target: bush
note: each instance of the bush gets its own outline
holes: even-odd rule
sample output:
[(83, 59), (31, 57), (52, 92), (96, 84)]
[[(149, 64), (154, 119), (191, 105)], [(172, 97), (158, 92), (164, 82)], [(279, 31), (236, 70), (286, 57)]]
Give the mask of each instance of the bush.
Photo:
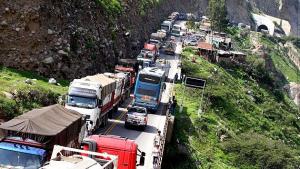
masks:
[(122, 12), (122, 8), (121, 4), (119, 0), (96, 0), (96, 3), (102, 7), (109, 15), (113, 15), (114, 16), (120, 14)]
[(233, 153), (237, 154), (234, 162), (237, 167), (252, 164), (253, 166), (257, 166), (257, 168), (275, 169), (292, 168), (296, 168), (300, 164), (300, 160), (298, 156), (300, 155), (299, 150), (294, 149), (286, 145), (280, 141), (272, 140), (263, 135), (258, 134), (250, 132), (251, 133), (244, 133), (223, 143), (223, 148), (226, 153)]
[(31, 110), (31, 109), (40, 107), (44, 106), (48, 106), (54, 104), (56, 104), (59, 96), (61, 95), (50, 90), (35, 86), (22, 86), (11, 92), (15, 94), (15, 100), (16, 102), (19, 106), (21, 112), (23, 112)]
[(8, 99), (0, 95), (0, 118), (10, 119), (20, 114), (20, 112), (18, 110), (16, 102), (14, 100)]

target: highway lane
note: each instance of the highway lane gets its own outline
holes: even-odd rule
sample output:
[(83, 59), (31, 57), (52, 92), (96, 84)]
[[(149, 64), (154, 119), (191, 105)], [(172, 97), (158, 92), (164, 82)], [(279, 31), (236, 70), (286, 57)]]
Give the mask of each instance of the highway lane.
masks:
[[(106, 127), (99, 130), (95, 133), (99, 134), (116, 135), (129, 138), (129, 139), (133, 140), (138, 144), (138, 148), (146, 153), (145, 161), (145, 165), (136, 167), (139, 169), (149, 169), (153, 168), (152, 161), (152, 152), (154, 148), (153, 144), (154, 138), (158, 130), (163, 131), (166, 120), (166, 115), (167, 107), (169, 100), (172, 95), (173, 87), (173, 83), (166, 83), (166, 89), (163, 93), (160, 105), (158, 111), (154, 114), (148, 114), (148, 125), (144, 132), (133, 128), (131, 129), (126, 129), (124, 126), (124, 121), (126, 114), (126, 108), (132, 100), (129, 99), (123, 104), (119, 107), (118, 112), (115, 112), (112, 119), (110, 119), (108, 124)], [(178, 66), (179, 60), (179, 56), (182, 51), (182, 44), (178, 39), (175, 55), (166, 55), (162, 52), (160, 55), (159, 59), (165, 60), (167, 62), (167, 66), (163, 64), (159, 66), (164, 66), (168, 73), (168, 78), (172, 80), (177, 72), (179, 78), (181, 72)], [(182, 25), (186, 24), (184, 21), (180, 21), (176, 23)]]

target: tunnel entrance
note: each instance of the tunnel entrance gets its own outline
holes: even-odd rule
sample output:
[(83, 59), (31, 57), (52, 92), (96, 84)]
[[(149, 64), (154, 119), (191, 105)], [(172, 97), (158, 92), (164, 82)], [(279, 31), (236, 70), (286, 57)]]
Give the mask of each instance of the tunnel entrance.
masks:
[(267, 31), (269, 31), (268, 27), (265, 25), (262, 25), (258, 26), (257, 30), (258, 32), (262, 32), (262, 30)]

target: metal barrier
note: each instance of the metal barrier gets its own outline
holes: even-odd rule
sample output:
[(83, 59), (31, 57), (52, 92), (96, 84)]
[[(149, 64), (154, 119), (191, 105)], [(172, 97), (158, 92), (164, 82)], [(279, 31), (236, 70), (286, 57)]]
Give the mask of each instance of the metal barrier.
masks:
[[(169, 103), (167, 108), (166, 115), (166, 120), (164, 125), (163, 134), (161, 138), (159, 150), (160, 150), (160, 155), (157, 161), (156, 167), (153, 168), (157, 169), (161, 169), (162, 162), (164, 153), (164, 151), (166, 140), (167, 133), (169, 120), (170, 116), (170, 110), (169, 108), (170, 106)], [(169, 98), (172, 98), (173, 97), (174, 83), (173, 83), (170, 90), (171, 90), (171, 92)]]

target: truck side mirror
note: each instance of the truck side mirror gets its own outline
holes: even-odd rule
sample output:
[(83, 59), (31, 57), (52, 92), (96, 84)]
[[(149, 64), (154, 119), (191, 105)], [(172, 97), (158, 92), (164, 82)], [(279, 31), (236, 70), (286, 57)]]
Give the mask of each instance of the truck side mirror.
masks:
[(145, 162), (145, 152), (142, 152), (141, 155), (140, 159), (139, 166), (144, 166)]

